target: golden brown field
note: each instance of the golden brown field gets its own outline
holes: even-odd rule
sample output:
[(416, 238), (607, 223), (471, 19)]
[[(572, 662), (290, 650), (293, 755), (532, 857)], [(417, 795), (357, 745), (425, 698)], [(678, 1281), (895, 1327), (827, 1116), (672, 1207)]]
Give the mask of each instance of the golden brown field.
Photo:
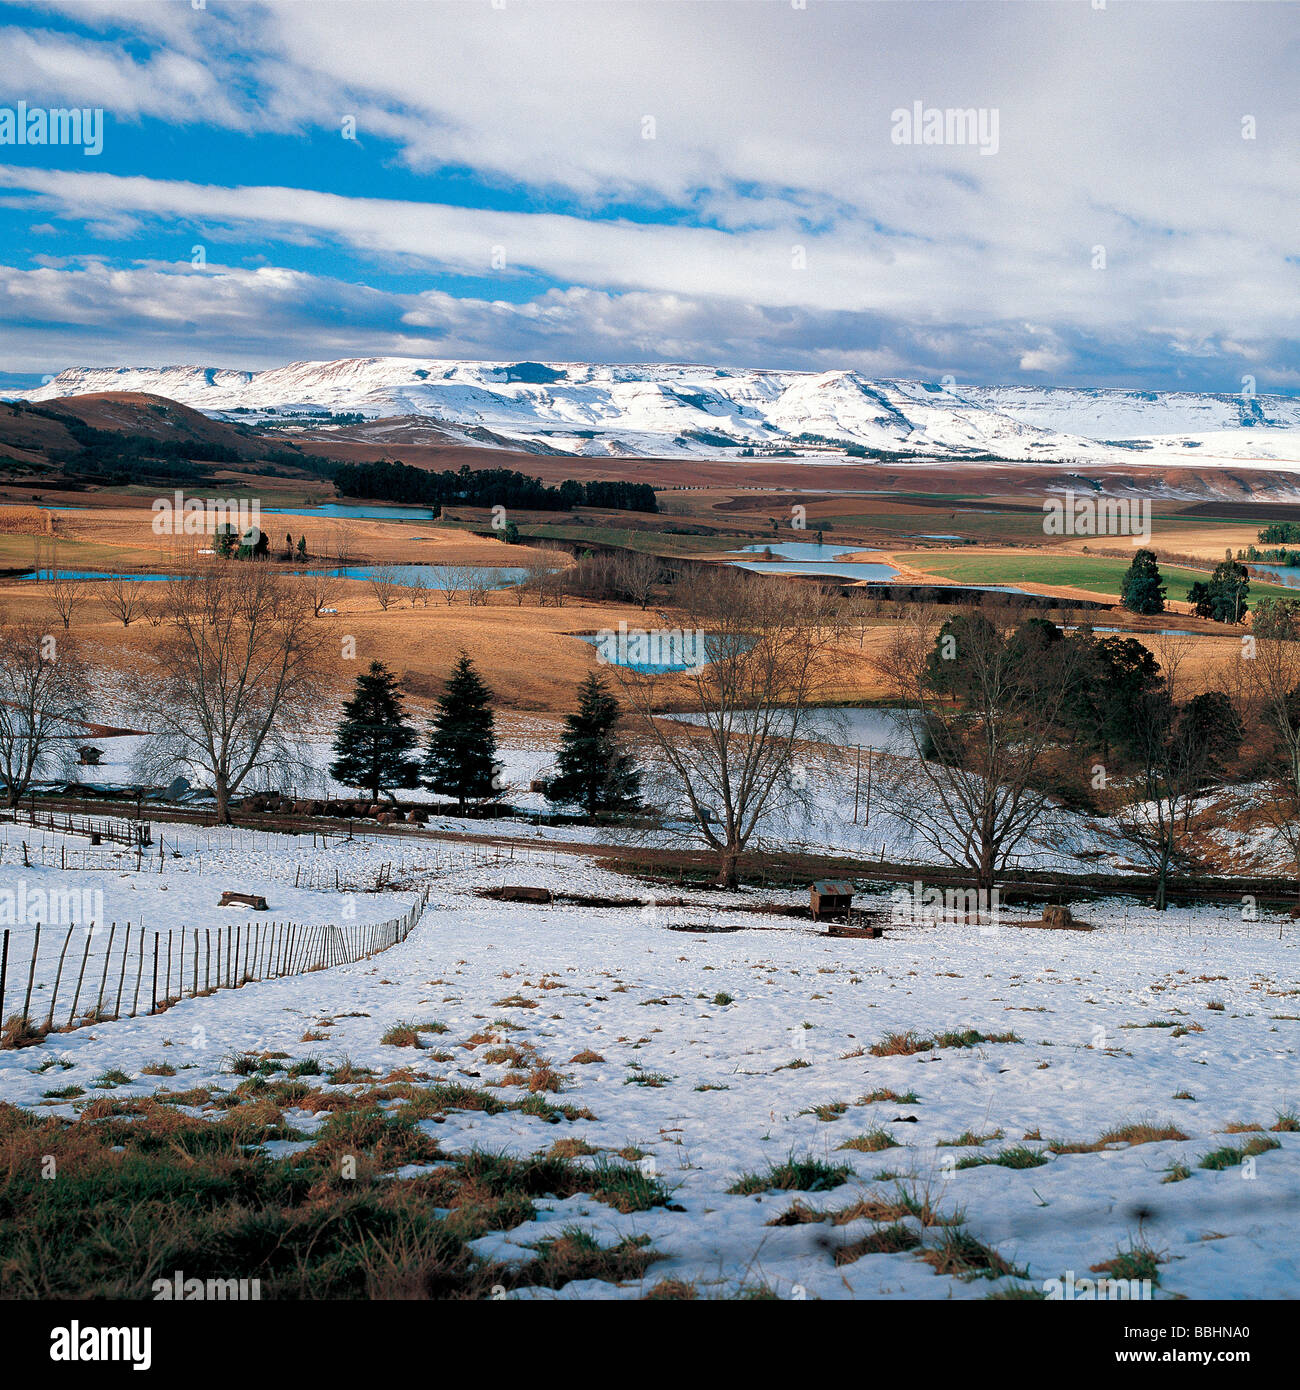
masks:
[[(330, 605), (339, 611), (320, 617), (339, 640), (354, 638), (357, 663), (380, 660), (396, 672), (416, 703), (432, 698), (460, 650), (469, 651), (505, 709), (557, 713), (571, 708), (576, 687), (596, 663), (594, 649), (574, 637), (625, 621), (633, 628), (656, 623), (635, 606), (567, 598), (562, 607), (540, 607), (532, 597), (519, 604), (511, 590), (494, 591), (483, 605), (471, 607), (462, 595), (449, 607), (438, 590), (419, 595), (401, 587), (386, 612), (368, 581), (344, 580)], [(31, 506), (0, 506), (0, 569), (49, 565), (53, 550), (62, 569), (164, 571), (191, 555), (202, 541), (153, 534), (149, 509), (119, 503), (54, 514)], [(809, 533), (793, 537), (812, 540), (820, 517), (832, 524), (824, 539), (846, 545), (861, 537), (872, 550), (860, 558), (892, 562), (906, 579), (943, 582), (942, 567), (949, 558), (1013, 559), (1035, 552), (1080, 556), (1087, 541), (1007, 547), (916, 542), (911, 526), (937, 527), (958, 517), (956, 499), (947, 499), (952, 518), (927, 497), (921, 503), (895, 496), (869, 498), (809, 498)], [(276, 553), (285, 535), (305, 536), (312, 565), (394, 563), (517, 565), (537, 558), (537, 550), (482, 537), (445, 522), (399, 522), (268, 516), (263, 519)], [(622, 518), (626, 523), (652, 527), (685, 518), (718, 536), (752, 540), (766, 515), (788, 516), (789, 499), (803, 494), (744, 493), (719, 488), (666, 495), (664, 518)], [(71, 631), (126, 669), (142, 669), (141, 660), (159, 631), (140, 619), (125, 628), (105, 607), (105, 585), (90, 582)], [(878, 616), (846, 639), (830, 699), (847, 702), (888, 698), (869, 660), (888, 641), (891, 618)], [(1196, 690), (1215, 683), (1215, 667), (1238, 654), (1240, 636), (1191, 617), (1172, 584), (1169, 610), (1180, 625), (1202, 630), (1182, 668)], [(0, 581), (0, 608), (7, 619), (29, 616), (56, 631), (60, 625), (46, 584), (12, 578)], [(1255, 537), (1254, 525), (1201, 524), (1178, 529), (1178, 551), (1218, 559), (1225, 542), (1244, 545)], [(1093, 615), (1093, 622), (1132, 631), (1161, 655), (1155, 629), (1169, 622), (1112, 611)], [(648, 548), (715, 559), (726, 551), (701, 549), (692, 536), (664, 536)], [(1058, 597), (1114, 600), (1114, 592), (1034, 581), (1028, 588)], [(1041, 535), (1040, 512), (1022, 499), (994, 517), (998, 525), (1030, 523)], [(356, 674), (351, 661), (336, 666), (339, 690)], [(672, 680), (664, 677), (665, 701), (671, 704)], [(895, 527), (895, 544), (876, 528)], [(603, 514), (592, 519), (600, 527), (612, 520)], [(791, 539), (788, 528), (772, 539)]]

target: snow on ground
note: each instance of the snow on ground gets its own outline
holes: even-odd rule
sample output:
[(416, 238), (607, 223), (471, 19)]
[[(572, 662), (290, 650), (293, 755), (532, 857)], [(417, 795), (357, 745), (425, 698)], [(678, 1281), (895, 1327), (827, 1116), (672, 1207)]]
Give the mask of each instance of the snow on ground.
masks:
[[(905, 820), (888, 814), (881, 804), (880, 777), (890, 763), (906, 762), (907, 740), (891, 710), (853, 709), (818, 711), (812, 724), (822, 742), (808, 745), (809, 764), (804, 770), (812, 792), (805, 803), (778, 808), (761, 825), (752, 848), (846, 855), (895, 862), (950, 863)], [(503, 838), (599, 843), (609, 837), (610, 829), (570, 823), (539, 827), (536, 817), (556, 810), (529, 784), (553, 769), (560, 721), (516, 715), (502, 732), (499, 748), (505, 799), (521, 814), (489, 821), (435, 816), (429, 826), (450, 833), (487, 833)], [(1083, 873), (1131, 869), (1131, 853), (1087, 816), (1063, 809), (1042, 832), (1027, 836), (1013, 855), (1012, 868)], [(321, 735), (302, 739), (297, 755), (315, 770), (284, 791), (294, 796), (348, 798), (358, 794), (329, 778), (330, 737)], [(131, 784), (136, 776), (137, 738), (128, 736), (102, 740), (106, 755), (101, 767), (80, 770), (83, 782), (108, 786)], [(631, 837), (646, 845), (700, 847), (701, 837), (677, 830)], [(401, 792), (403, 802), (439, 802), (443, 800), (421, 788)], [(856, 744), (887, 757), (858, 757)]]
[[(559, 1101), (588, 1109), (595, 1118), (555, 1124), (521, 1113), (454, 1112), (427, 1128), (447, 1154), (479, 1147), (524, 1156), (579, 1136), (600, 1151), (639, 1153), (672, 1191), (671, 1206), (625, 1216), (586, 1196), (540, 1201), (537, 1221), (475, 1242), (483, 1255), (521, 1260), (538, 1239), (578, 1225), (603, 1241), (647, 1235), (659, 1257), (637, 1285), (570, 1284), (558, 1296), (634, 1296), (665, 1277), (695, 1281), (704, 1295), (765, 1284), (784, 1296), (971, 1298), (1015, 1282), (940, 1276), (915, 1251), (870, 1254), (837, 1266), (834, 1250), (875, 1230), (871, 1221), (769, 1225), (796, 1200), (795, 1192), (727, 1193), (740, 1177), (801, 1156), (848, 1167), (847, 1182), (800, 1199), (819, 1210), (841, 1210), (868, 1193), (921, 1195), (1025, 1273), (1031, 1285), (1090, 1267), (1143, 1240), (1161, 1257), (1158, 1297), (1300, 1296), (1294, 1225), (1300, 1197), (1300, 1133), (1267, 1132), (1277, 1145), (1243, 1168), (1199, 1169), (1200, 1155), (1253, 1136), (1223, 1133), (1229, 1124), (1270, 1126), (1300, 1099), (1300, 998), (1296, 928), (1202, 907), (1157, 914), (1116, 902), (1087, 908), (1094, 933), (904, 925), (882, 940), (829, 939), (794, 919), (736, 911), (756, 894), (698, 893), (688, 906), (625, 908), (501, 903), (473, 895), (476, 887), (528, 882), (571, 893), (649, 898), (655, 890), (568, 856), (520, 856), (512, 864), (442, 862), (422, 921), (405, 942), (368, 961), (181, 1002), (166, 1013), (54, 1035), (38, 1047), (0, 1053), (0, 1099), (71, 1115), (77, 1102), (46, 1099), (51, 1089), (93, 1084), (110, 1067), (133, 1078), (114, 1097), (209, 1084), (231, 1089), (230, 1054), (254, 1048), (391, 1069), (409, 1064), (431, 1077), (490, 1087), (509, 1071), (466, 1043), (477, 1032), (533, 1047), (567, 1078)], [(239, 873), (280, 885), (302, 842), (268, 835), (249, 845), (236, 837), (228, 851), (212, 845), (191, 873), (196, 904)], [(1022, 1039), (875, 1057), (869, 1049), (889, 1033), (972, 1029)], [(1188, 1138), (1053, 1156), (1046, 1141), (1087, 1141), (1136, 1122), (1177, 1126)], [(378, 1041), (395, 1021), (439, 1021), (447, 1028), (418, 1053)], [(954, 1166), (1016, 1145), (1047, 1156), (1042, 1167)], [(896, 1145), (871, 1153), (840, 1146), (879, 1130)], [(173, 1079), (143, 1076), (142, 1067), (165, 1059), (179, 1070)], [(410, 897), (378, 894), (376, 912), (392, 916)], [(310, 1133), (324, 1117), (289, 1110), (288, 1123)], [(1001, 1135), (975, 1147), (951, 1145), (964, 1132)], [(713, 934), (671, 928), (707, 924), (745, 929)], [(1175, 1160), (1191, 1170), (1185, 1181), (1164, 1182)], [(942, 1233), (904, 1219), (931, 1246)], [(883, 1089), (904, 1099), (863, 1101)]]
[[(124, 845), (91, 846), (87, 838), (16, 824), (0, 824), (0, 927), (9, 931), (8, 984), (5, 997), (5, 1014), (14, 1011), (16, 993), (25, 983), (38, 921), (41, 925), (32, 1011), (55, 981), (60, 957), (67, 950), (61, 997), (65, 1002), (84, 956), (86, 977), (93, 983), (99, 980), (110, 939), (105, 929), (115, 925), (111, 976), (118, 978), (128, 923), (138, 943), (141, 933), (202, 930), (232, 929), (252, 921), (341, 926), (381, 922), (403, 913), (415, 899), (412, 891), (375, 893), (378, 882), (403, 887), (417, 863), (422, 869), (470, 862), (484, 853), (471, 848), (412, 846), (380, 837), (346, 839), (344, 831), (324, 844), (311, 835), (289, 836), (237, 829), (153, 823), (154, 842), (140, 859)], [(245, 906), (218, 907), (224, 890), (265, 897), (268, 911), (255, 913)], [(80, 929), (93, 926), (88, 953)]]

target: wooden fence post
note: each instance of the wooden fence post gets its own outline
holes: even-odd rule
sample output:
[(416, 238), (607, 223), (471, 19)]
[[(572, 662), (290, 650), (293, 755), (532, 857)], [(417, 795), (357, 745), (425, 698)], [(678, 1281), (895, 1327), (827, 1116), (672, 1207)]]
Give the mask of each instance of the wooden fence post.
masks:
[(96, 1019), (101, 1014), (103, 1005), (103, 997), (111, 955), (111, 950), (116, 929), (115, 922), (111, 924), (109, 937), (105, 950), (105, 957), (95, 1009)]
[(70, 924), (60, 954), (53, 991), (47, 1016), (45, 1026), (47, 1032), (53, 1029), (53, 1019), (64, 962), (67, 950), (72, 934), (75, 929), (75, 924)]
[(75, 1015), (89, 954), (93, 931), (93, 923), (91, 923), (86, 935), (86, 942), (71, 1009), (69, 1015), (68, 1022), (70, 1026)]
[(30, 1023), (30, 1002), (34, 979), (37, 958), (39, 950), (40, 929), (41, 925), (38, 921), (35, 925), (34, 939), (29, 974), (21, 1019), (24, 1024)]
[(144, 960), (144, 941), (145, 931), (142, 923), (140, 935), (140, 941), (138, 955), (137, 981), (135, 987), (131, 1018), (137, 1016), (139, 998), (142, 980)]
[(128, 921), (123, 946), (122, 965), (116, 997), (114, 1016), (119, 1019), (121, 1015), (121, 1002), (127, 959), (129, 951), (131, 925)]

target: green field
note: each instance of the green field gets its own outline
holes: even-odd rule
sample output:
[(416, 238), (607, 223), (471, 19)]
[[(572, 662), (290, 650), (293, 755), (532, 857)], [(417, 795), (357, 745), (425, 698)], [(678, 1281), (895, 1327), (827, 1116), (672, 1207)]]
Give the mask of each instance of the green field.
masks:
[[(1050, 555), (1041, 552), (1007, 555), (982, 553), (943, 555), (930, 552), (899, 554), (899, 558), (918, 569), (956, 582), (1071, 587), (1117, 596), (1129, 562), (1118, 558), (1070, 554)], [(1209, 572), (1161, 564), (1160, 571), (1170, 600), (1185, 601), (1191, 584), (1209, 579)], [(1300, 590), (1251, 581), (1248, 602), (1251, 606), (1261, 598), (1300, 598)]]

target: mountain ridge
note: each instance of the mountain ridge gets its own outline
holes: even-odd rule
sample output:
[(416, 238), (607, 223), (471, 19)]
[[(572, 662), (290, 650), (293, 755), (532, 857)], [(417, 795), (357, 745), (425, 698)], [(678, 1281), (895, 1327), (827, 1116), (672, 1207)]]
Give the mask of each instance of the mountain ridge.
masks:
[(203, 366), (70, 368), (17, 398), (40, 402), (89, 393), (146, 392), (180, 402), (213, 418), (331, 428), (330, 415), (421, 418), (461, 443), (588, 457), (743, 458), (801, 456), (902, 462), (913, 460), (1241, 465), (1300, 469), (1300, 399), (1277, 395), (1132, 390), (1112, 387), (963, 386), (895, 378), (870, 378), (849, 370), (816, 372), (728, 368), (692, 363), (608, 364), (385, 357), (296, 362), (260, 371)]

